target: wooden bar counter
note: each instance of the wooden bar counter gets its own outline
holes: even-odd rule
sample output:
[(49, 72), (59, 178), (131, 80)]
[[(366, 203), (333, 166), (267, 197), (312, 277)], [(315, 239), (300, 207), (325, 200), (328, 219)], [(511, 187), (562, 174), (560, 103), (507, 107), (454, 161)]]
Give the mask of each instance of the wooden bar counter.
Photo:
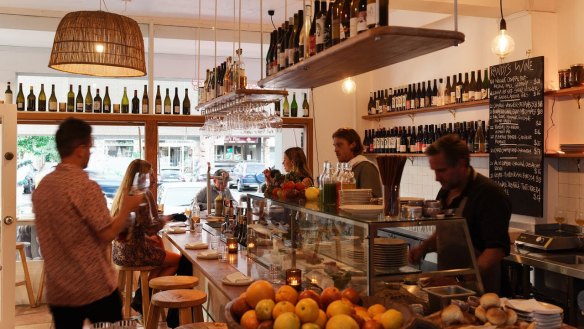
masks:
[[(207, 293), (208, 299), (205, 308), (212, 320), (219, 322), (225, 322), (224, 312), (225, 306), (228, 302), (236, 298), (247, 289), (248, 286), (236, 286), (226, 285), (222, 283), (223, 278), (228, 275), (237, 271), (255, 279), (265, 278), (268, 272), (266, 269), (247, 259), (245, 252), (240, 250), (237, 254), (230, 254), (227, 261), (223, 262), (217, 259), (209, 260), (197, 258), (197, 254), (211, 249), (211, 236), (216, 233), (214, 229), (205, 224), (202, 233), (196, 233), (188, 231), (181, 234), (170, 234), (164, 233), (164, 237), (183, 255), (193, 264), (193, 275), (199, 277), (199, 289)], [(200, 242), (200, 241), (209, 243), (209, 249), (196, 250), (186, 249), (185, 246), (190, 243)], [(224, 243), (220, 241), (219, 244)]]

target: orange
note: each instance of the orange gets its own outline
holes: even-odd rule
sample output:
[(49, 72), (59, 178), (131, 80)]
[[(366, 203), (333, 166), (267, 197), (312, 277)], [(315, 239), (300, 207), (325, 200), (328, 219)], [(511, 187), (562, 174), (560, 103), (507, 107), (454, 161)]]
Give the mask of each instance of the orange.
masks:
[(295, 305), (287, 301), (282, 301), (277, 303), (274, 307), (272, 311), (272, 317), (273, 319), (277, 319), (280, 315), (287, 312), (291, 312), (294, 313), (295, 311)]
[(274, 300), (275, 293), (272, 285), (270, 282), (263, 280), (259, 280), (254, 282), (247, 288), (245, 297), (248, 304), (253, 308), (255, 308), (258, 302), (263, 299), (270, 299)]
[(293, 304), (296, 304), (299, 295), (295, 288), (292, 287), (288, 285), (282, 285), (277, 291), (275, 297), (275, 301), (277, 302), (284, 301), (288, 301)]
[(301, 329), (322, 329), (315, 323), (304, 323), (303, 325), (302, 323)]
[(259, 322), (256, 315), (256, 311), (254, 310), (249, 310), (243, 315), (240, 321), (241, 326), (245, 329), (255, 329), (259, 326)]
[(371, 317), (373, 318), (378, 314), (384, 313), (386, 310), (385, 306), (384, 306), (380, 304), (374, 304), (368, 308), (368, 312), (370, 316)]
[(272, 319), (272, 312), (275, 305), (274, 301), (270, 299), (263, 299), (256, 305), (255, 309), (258, 320), (263, 321)]
[(403, 324), (404, 320), (403, 316), (401, 312), (394, 309), (389, 309), (381, 315), (381, 321), (380, 321), (384, 328), (385, 329), (396, 329), (400, 328)]
[(367, 310), (362, 307), (358, 308), (357, 307), (355, 308), (356, 316), (360, 317), (365, 321), (372, 319), (367, 311)]
[(326, 310), (326, 314), (328, 318), (330, 318), (334, 316), (339, 314), (343, 314), (350, 315), (354, 313), (354, 310), (351, 304), (340, 300), (336, 300), (329, 304)]
[(313, 322), (317, 320), (319, 315), (319, 306), (316, 301), (310, 298), (306, 298), (299, 300), (295, 307), (295, 312), (298, 316), (302, 323), (308, 323)]
[(317, 319), (315, 322), (321, 329), (325, 329), (326, 324), (328, 319), (325, 312), (324, 311), (320, 309), (319, 312), (319, 314)]
[(340, 315), (336, 315), (329, 319), (326, 325), (326, 329), (359, 329), (359, 325), (357, 323), (351, 316), (344, 314), (338, 314)]
[(301, 325), (300, 319), (298, 317), (295, 313), (291, 312), (286, 312), (282, 314), (277, 318), (276, 319), (274, 323), (273, 329), (300, 329)]

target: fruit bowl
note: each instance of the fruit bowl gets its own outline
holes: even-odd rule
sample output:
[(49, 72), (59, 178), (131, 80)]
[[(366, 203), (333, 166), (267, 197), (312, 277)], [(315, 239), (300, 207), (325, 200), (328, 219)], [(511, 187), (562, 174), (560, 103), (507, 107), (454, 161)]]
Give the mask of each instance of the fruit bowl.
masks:
[(242, 329), (244, 328), (240, 325), (238, 320), (234, 319), (232, 314), (231, 311), (231, 307), (234, 301), (230, 301), (230, 302), (226, 304), (225, 309), (224, 315), (225, 317), (225, 322), (226, 322), (229, 329)]

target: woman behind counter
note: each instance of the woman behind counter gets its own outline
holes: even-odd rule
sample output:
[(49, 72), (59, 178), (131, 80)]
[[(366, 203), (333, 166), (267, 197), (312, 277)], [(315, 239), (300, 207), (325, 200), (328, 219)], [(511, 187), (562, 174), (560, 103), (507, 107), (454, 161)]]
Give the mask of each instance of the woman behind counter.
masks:
[[(114, 240), (112, 253), (114, 264), (121, 266), (157, 266), (156, 269), (150, 272), (149, 280), (159, 276), (175, 275), (181, 255), (165, 250), (161, 238), (156, 234), (165, 224), (168, 218), (159, 218), (157, 212), (157, 207), (155, 199), (149, 189), (145, 193), (146, 205), (140, 207), (133, 224), (129, 229), (122, 233)], [(152, 167), (150, 163), (143, 160), (137, 159), (132, 161), (128, 167), (113, 201), (111, 212), (114, 217), (120, 208), (122, 196), (126, 195), (132, 188), (134, 177), (137, 173), (150, 173), (150, 187), (156, 186), (156, 181), (155, 176), (152, 172)]]
[[(291, 173), (296, 175), (303, 184), (307, 187), (313, 186), (313, 180), (312, 175), (309, 168), (308, 168), (306, 156), (301, 148), (297, 147), (293, 147), (288, 149), (284, 152), (284, 158), (282, 163), (286, 172), (287, 173)], [(266, 178), (266, 185), (269, 186), (273, 183), (273, 176), (270, 169), (267, 169), (263, 172)]]

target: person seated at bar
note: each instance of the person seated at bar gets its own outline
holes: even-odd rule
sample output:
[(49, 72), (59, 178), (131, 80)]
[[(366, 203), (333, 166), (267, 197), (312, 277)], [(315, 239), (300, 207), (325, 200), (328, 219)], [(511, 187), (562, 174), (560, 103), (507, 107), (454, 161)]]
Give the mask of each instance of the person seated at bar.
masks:
[(382, 185), (379, 170), (375, 164), (362, 155), (363, 151), (363, 147), (360, 136), (354, 129), (348, 128), (341, 128), (333, 133), (333, 145), (338, 162), (346, 162), (350, 164), (356, 180), (356, 187), (359, 189), (371, 189), (373, 197), (377, 198), (382, 197)]
[[(486, 292), (500, 293), (501, 287), (501, 263), (503, 259), (510, 251), (510, 241), (508, 231), (511, 214), (511, 202), (500, 186), (490, 179), (476, 172), (470, 164), (470, 156), (467, 146), (458, 135), (450, 134), (440, 138), (427, 148), (425, 153), (429, 158), (430, 167), (435, 173), (435, 178), (442, 186), (436, 198), (441, 201), (443, 209), (455, 209), (455, 215), (465, 217), (472, 244), (474, 248), (478, 267)], [(410, 250), (409, 261), (417, 264), (427, 252), (438, 251), (439, 259), (450, 255), (442, 255), (437, 244), (437, 233)], [(461, 238), (450, 235), (450, 241)], [(453, 257), (460, 258), (460, 254), (454, 253)]]
[[(156, 234), (172, 216), (158, 217), (156, 201), (148, 188), (144, 193), (146, 204), (140, 206), (139, 210), (135, 212), (135, 219), (129, 229), (121, 233), (114, 241), (112, 251), (112, 259), (115, 264), (121, 266), (157, 266), (155, 270), (150, 271), (149, 280), (159, 276), (170, 276), (176, 274), (181, 255), (165, 249), (161, 237)], [(132, 190), (134, 178), (137, 173), (146, 173), (150, 175), (150, 188), (156, 185), (156, 179), (149, 162), (139, 159), (135, 159), (129, 165), (118, 190), (113, 200), (111, 211), (112, 216), (116, 215), (120, 209), (122, 197)], [(141, 310), (136, 304), (140, 304), (142, 300), (134, 297), (133, 308)]]
[[(306, 155), (305, 155), (303, 150), (299, 147), (293, 147), (287, 149), (284, 153), (283, 161), (282, 164), (286, 173), (290, 174), (294, 174), (298, 179), (301, 182), (307, 187), (313, 186), (314, 183), (310, 169), (308, 167)], [(263, 172), (266, 179), (266, 186), (270, 186), (273, 182), (274, 177), (272, 177), (272, 173), (270, 169), (265, 169)]]
[[(233, 198), (228, 187), (229, 179), (230, 181), (229, 174), (226, 170), (220, 169), (215, 171), (215, 172), (212, 178), (213, 182), (211, 186), (211, 204), (213, 208), (216, 202), (214, 202), (218, 195), (223, 194), (224, 198), (229, 200), (233, 199)], [(200, 210), (207, 210), (207, 185), (199, 191), (193, 200), (191, 204), (191, 208), (194, 208), (194, 206), (198, 206)]]

